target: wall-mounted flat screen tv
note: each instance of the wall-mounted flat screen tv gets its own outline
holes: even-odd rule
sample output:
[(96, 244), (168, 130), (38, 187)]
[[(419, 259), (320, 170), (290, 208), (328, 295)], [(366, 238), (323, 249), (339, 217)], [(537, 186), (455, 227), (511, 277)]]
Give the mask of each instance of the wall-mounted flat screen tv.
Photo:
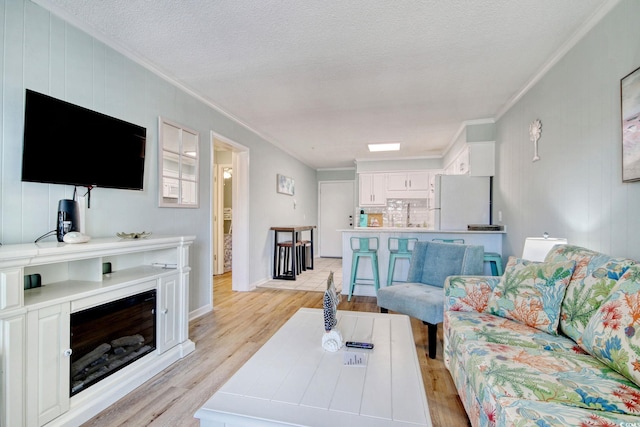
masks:
[(75, 105), (28, 89), (26, 90), (22, 172), (22, 181), (75, 185), (139, 190), (143, 190), (146, 134), (146, 128)]

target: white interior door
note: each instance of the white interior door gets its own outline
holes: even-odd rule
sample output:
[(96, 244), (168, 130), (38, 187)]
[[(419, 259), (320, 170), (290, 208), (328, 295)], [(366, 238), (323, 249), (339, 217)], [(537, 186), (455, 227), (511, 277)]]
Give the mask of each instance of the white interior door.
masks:
[(325, 181), (319, 183), (319, 251), (321, 257), (342, 257), (342, 233), (336, 230), (353, 228), (354, 217), (354, 181)]

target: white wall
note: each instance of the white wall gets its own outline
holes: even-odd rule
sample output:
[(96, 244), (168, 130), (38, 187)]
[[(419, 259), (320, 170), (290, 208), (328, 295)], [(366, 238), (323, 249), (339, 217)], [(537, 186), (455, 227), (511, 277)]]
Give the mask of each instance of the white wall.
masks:
[[(507, 254), (521, 255), (524, 237), (540, 236), (545, 230), (557, 237), (567, 237), (569, 242), (616, 256), (625, 256), (640, 260), (640, 183), (621, 183), (620, 79), (640, 66), (640, 2), (636, 0), (623, 0), (523, 97), (519, 102), (497, 121), (497, 173), (494, 182), (494, 219), (501, 210), (504, 224), (509, 226), (504, 248)], [(532, 163), (533, 147), (528, 134), (529, 124), (536, 119), (542, 120), (542, 135), (539, 142), (539, 162)]]
[[(144, 192), (98, 188), (92, 191), (91, 207), (86, 214), (86, 232), (93, 237), (112, 236), (119, 231), (150, 231), (156, 234), (197, 235), (191, 258), (190, 311), (206, 307), (211, 298), (210, 254), (211, 206), (210, 197), (211, 151), (209, 135), (212, 130), (250, 149), (250, 262), (249, 281), (256, 284), (270, 276), (270, 226), (318, 222), (315, 172), (252, 132), (107, 46), (28, 0), (0, 0), (0, 90), (2, 101), (0, 105), (0, 242), (6, 244), (30, 242), (54, 228), (58, 200), (72, 197), (74, 187), (20, 182), (25, 87), (146, 127), (147, 133)], [(163, 116), (200, 132), (200, 209), (158, 208), (157, 125), (158, 116)], [(276, 172), (295, 178), (297, 209), (292, 208), (291, 197), (276, 194)], [(64, 143), (63, 135), (51, 135), (52, 143)], [(61, 162), (65, 159), (50, 159)]]

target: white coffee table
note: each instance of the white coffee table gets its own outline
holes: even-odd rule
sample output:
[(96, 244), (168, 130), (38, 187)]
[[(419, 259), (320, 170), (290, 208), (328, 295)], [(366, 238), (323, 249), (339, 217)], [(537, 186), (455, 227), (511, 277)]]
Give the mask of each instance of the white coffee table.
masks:
[[(375, 346), (373, 350), (343, 349), (334, 353), (323, 350), (321, 343), (324, 332), (322, 310), (302, 308), (194, 414), (202, 426), (218, 427), (227, 426), (351, 426), (432, 426), (409, 318), (402, 315), (338, 311), (338, 327), (345, 340), (373, 342)], [(367, 353), (367, 364), (363, 367), (344, 365), (344, 352)]]

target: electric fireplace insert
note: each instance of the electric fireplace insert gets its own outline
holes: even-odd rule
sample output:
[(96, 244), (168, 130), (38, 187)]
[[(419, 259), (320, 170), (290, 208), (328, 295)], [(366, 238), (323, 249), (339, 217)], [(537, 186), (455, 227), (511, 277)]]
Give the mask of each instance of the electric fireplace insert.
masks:
[(71, 345), (72, 353), (70, 361), (70, 397), (78, 393), (119, 370), (156, 349), (156, 289), (145, 292), (71, 314)]

